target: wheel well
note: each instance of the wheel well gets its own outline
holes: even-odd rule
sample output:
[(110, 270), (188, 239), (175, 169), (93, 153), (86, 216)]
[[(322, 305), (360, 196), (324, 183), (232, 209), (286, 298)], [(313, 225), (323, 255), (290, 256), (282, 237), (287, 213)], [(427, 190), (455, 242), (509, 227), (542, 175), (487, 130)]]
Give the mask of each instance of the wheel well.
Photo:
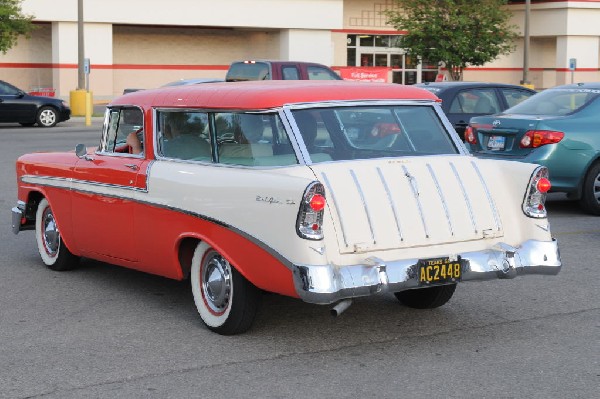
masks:
[(28, 196), (26, 207), (26, 211), (25, 216), (28, 221), (35, 221), (37, 209), (40, 202), (44, 197), (44, 195), (37, 191), (31, 191)]
[(179, 245), (178, 252), (178, 257), (179, 263), (182, 273), (184, 279), (188, 278), (191, 270), (192, 260), (195, 250), (197, 246), (200, 241), (196, 238), (189, 237), (182, 239)]
[(582, 197), (584, 184), (592, 168), (597, 165), (600, 164), (600, 156), (599, 156), (591, 162), (590, 163), (582, 177), (578, 186), (577, 193), (577, 197), (578, 199)]

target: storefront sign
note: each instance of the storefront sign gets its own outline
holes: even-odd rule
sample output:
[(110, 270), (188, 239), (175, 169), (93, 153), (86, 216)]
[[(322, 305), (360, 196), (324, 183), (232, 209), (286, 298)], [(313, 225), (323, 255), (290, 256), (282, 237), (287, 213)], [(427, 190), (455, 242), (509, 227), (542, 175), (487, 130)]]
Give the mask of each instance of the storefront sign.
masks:
[(388, 68), (382, 67), (383, 68), (371, 67), (349, 67), (347, 68), (341, 68), (340, 73), (341, 77), (345, 80), (355, 81), (388, 83)]

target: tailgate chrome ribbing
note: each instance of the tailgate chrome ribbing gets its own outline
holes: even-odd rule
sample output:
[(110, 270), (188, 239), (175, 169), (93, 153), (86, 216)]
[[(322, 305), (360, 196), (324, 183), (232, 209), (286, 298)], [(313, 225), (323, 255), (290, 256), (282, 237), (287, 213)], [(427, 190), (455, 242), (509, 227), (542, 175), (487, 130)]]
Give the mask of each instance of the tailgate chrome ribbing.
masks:
[(440, 200), (441, 200), (446, 217), (450, 233), (453, 237), (455, 235), (450, 214), (448, 209), (447, 202), (440, 187), (437, 177), (434, 172), (431, 164), (427, 163), (427, 167), (432, 178), (439, 196)]
[(325, 172), (320, 173), (322, 176), (327, 189), (331, 195), (336, 211), (340, 225), (343, 241), (346, 248), (348, 248), (348, 244), (346, 236), (345, 228), (344, 227), (342, 215), (339, 214), (340, 210), (340, 208), (338, 205), (333, 189)]
[(453, 162), (449, 162), (451, 168), (458, 182), (462, 192), (465, 203), (467, 206), (471, 222), (475, 233), (477, 234), (478, 230), (472, 205), (470, 199), (466, 190), (463, 182)]
[(471, 164), (476, 172), (483, 187), (488, 200), (489, 205), (491, 209), (494, 219), (497, 231), (501, 231), (502, 227), (498, 212), (493, 199), (491, 195), (487, 185), (477, 165), (474, 161), (471, 161)]
[(376, 167), (377, 171), (387, 196), (388, 200), (393, 212), (397, 230), (399, 235), (400, 241), (404, 241), (401, 225), (396, 205), (392, 198), (392, 196), (389, 188), (381, 170), (380, 167)]
[(402, 167), (405, 176), (408, 180), (418, 209), (424, 230), (426, 238), (430, 238), (429, 232), (423, 211), (421, 201), (419, 197), (419, 193), (417, 183), (415, 177), (410, 174), (407, 167), (403, 164)]
[(360, 184), (355, 172), (351, 168), (350, 173), (352, 177), (359, 194), (367, 219), (369, 227), (372, 243), (376, 245), (376, 240), (373, 227), (372, 221), (372, 217), (368, 208), (361, 185)]

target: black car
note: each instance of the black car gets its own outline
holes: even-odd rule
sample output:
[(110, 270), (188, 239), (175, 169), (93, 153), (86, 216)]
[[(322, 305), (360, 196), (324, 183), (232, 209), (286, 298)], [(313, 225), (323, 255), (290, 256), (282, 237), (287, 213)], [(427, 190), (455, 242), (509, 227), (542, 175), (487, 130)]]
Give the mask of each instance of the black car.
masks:
[(442, 108), (460, 137), (464, 140), (464, 131), (472, 117), (498, 113), (519, 103), (538, 92), (518, 85), (481, 82), (429, 82), (415, 85), (433, 93), (442, 100)]
[(32, 126), (36, 124), (42, 127), (53, 127), (58, 123), (70, 119), (71, 110), (68, 104), (63, 100), (51, 97), (31, 95), (4, 81), (0, 80), (0, 123), (18, 123), (24, 126)]

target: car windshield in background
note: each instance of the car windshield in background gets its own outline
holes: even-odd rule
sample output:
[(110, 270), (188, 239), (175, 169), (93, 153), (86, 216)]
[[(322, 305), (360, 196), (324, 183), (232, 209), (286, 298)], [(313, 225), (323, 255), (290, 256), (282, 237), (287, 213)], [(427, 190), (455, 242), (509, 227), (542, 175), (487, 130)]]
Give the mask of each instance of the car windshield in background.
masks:
[(528, 115), (565, 115), (575, 112), (596, 98), (600, 94), (600, 90), (596, 89), (570, 89), (551, 89), (542, 92), (505, 111), (506, 113)]
[(416, 106), (381, 106), (347, 107), (294, 110), (293, 114), (313, 162), (326, 161), (318, 154), (328, 154), (337, 160), (369, 159), (374, 158), (419, 155), (446, 154), (458, 154), (457, 149), (432, 107), (415, 105)]
[(233, 63), (230, 68), (227, 74), (227, 81), (237, 81), (260, 80), (270, 80), (269, 64), (262, 62), (240, 62), (238, 63)]

